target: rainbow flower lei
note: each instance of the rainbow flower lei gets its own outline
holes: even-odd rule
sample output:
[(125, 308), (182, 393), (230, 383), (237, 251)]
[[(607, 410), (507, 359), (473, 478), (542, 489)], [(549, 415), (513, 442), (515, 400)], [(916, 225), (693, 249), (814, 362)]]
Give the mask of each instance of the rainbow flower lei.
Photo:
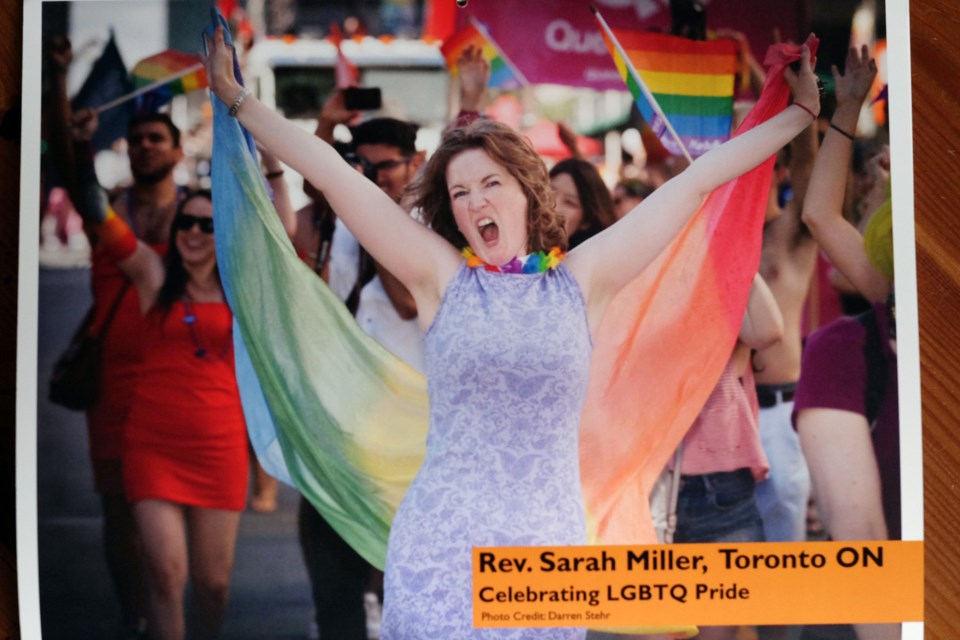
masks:
[(565, 257), (565, 253), (557, 247), (553, 247), (548, 253), (542, 251), (524, 256), (515, 257), (509, 262), (501, 266), (490, 265), (482, 261), (469, 246), (461, 251), (468, 267), (473, 268), (483, 267), (487, 271), (503, 273), (522, 274), (541, 273), (551, 269), (555, 269)]

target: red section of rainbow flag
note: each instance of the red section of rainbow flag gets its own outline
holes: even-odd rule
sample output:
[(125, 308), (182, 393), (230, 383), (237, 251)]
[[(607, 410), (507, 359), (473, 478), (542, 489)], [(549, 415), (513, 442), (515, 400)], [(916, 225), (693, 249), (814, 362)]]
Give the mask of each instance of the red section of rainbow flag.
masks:
[[(712, 391), (732, 351), (742, 320), (751, 283), (759, 265), (762, 230), (774, 160), (773, 156), (758, 167), (713, 191), (681, 233), (640, 276), (615, 297), (602, 320), (593, 354), (587, 400), (581, 422), (580, 461), (591, 541), (607, 544), (656, 543), (648, 505), (651, 488)], [(778, 44), (768, 52), (767, 63), (771, 67), (762, 95), (737, 132), (744, 132), (776, 115), (785, 107), (790, 92), (782, 73), (788, 64), (800, 58), (799, 47)], [(814, 56), (817, 42), (807, 41)]]
[(490, 78), (488, 84), (490, 88), (513, 89), (527, 84), (526, 80), (494, 43), (486, 29), (478, 23), (474, 22), (443, 43), (441, 47), (441, 53), (444, 57), (448, 68), (453, 76), (458, 75), (457, 64), (458, 59), (467, 47), (472, 45), (481, 49), (483, 57), (490, 63)]

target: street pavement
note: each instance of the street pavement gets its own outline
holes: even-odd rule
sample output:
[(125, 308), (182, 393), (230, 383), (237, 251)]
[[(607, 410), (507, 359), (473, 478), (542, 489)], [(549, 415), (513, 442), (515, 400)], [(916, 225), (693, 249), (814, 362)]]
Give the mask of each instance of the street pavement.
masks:
[[(93, 489), (92, 473), (87, 453), (88, 441), (83, 413), (67, 411), (46, 401), (47, 380), (54, 360), (64, 348), (90, 304), (88, 268), (41, 268), (38, 297), (38, 373), (37, 476), (39, 576), (42, 640), (109, 640), (116, 637), (120, 614), (106, 568), (100, 540), (101, 521), (99, 501)], [(278, 510), (268, 515), (247, 511), (242, 515), (231, 589), (230, 604), (222, 638), (241, 640), (292, 640), (305, 638), (312, 613), (309, 584), (297, 541), (296, 524), (297, 493), (287, 487), (281, 487)]]

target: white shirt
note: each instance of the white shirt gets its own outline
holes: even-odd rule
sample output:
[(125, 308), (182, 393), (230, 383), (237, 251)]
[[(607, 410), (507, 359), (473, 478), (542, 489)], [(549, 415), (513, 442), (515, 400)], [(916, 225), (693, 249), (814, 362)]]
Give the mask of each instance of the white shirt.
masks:
[[(405, 320), (400, 317), (386, 293), (379, 277), (375, 276), (361, 291), (355, 318), (362, 330), (395, 355), (421, 373), (425, 372), (425, 359), (421, 333), (416, 319)], [(347, 299), (358, 277), (359, 243), (338, 217), (336, 223), (329, 266), (329, 286), (342, 301)]]

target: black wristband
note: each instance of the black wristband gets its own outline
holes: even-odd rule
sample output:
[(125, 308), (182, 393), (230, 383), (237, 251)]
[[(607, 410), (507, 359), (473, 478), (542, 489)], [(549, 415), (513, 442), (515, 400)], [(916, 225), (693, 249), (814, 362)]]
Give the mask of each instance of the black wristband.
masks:
[(842, 135), (847, 138), (851, 141), (855, 141), (855, 136), (850, 134), (837, 126), (831, 122), (829, 126), (831, 128), (838, 132)]

